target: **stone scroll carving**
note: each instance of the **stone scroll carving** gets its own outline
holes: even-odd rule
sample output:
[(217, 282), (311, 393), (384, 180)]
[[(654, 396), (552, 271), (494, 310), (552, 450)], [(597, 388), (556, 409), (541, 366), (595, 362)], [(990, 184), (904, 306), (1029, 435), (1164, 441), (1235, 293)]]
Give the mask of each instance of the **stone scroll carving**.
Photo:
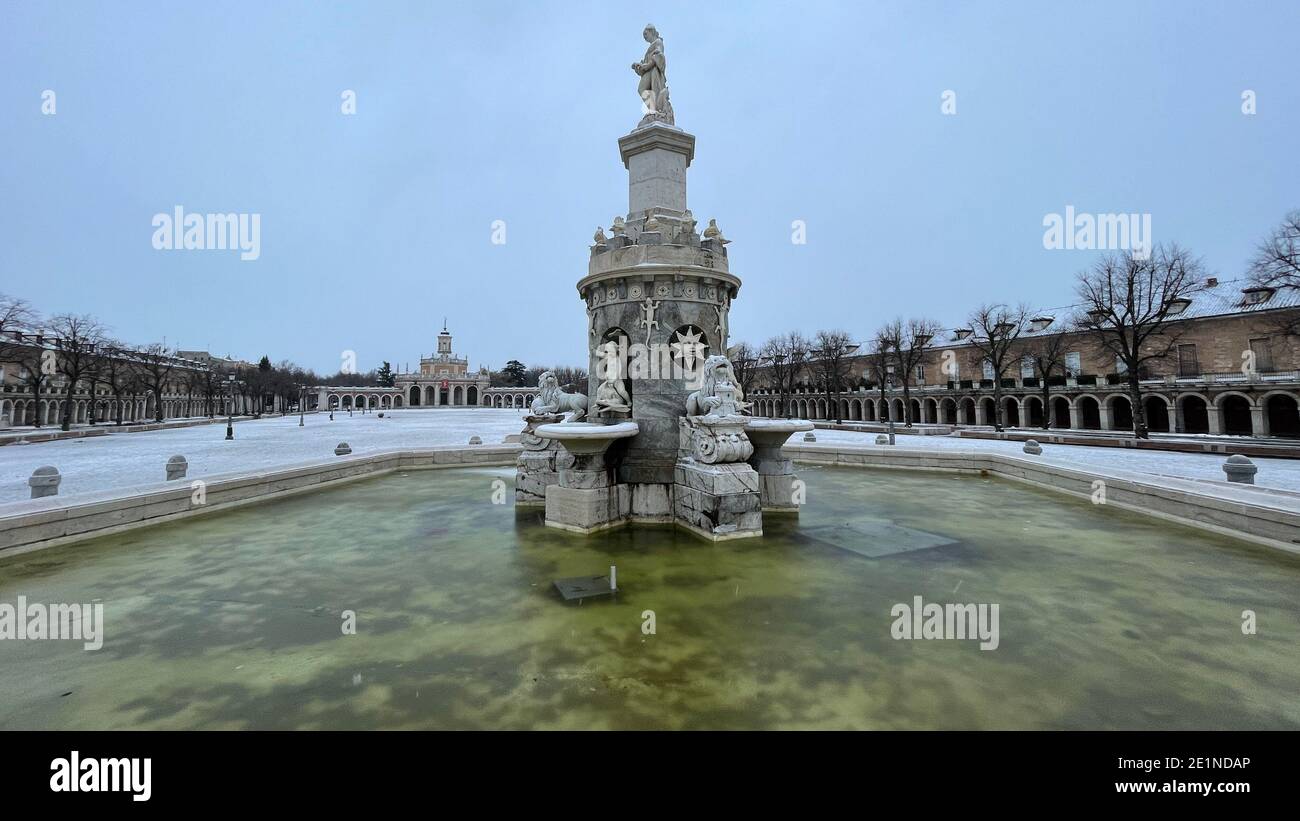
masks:
[(557, 379), (552, 371), (546, 371), (539, 378), (539, 392), (531, 407), (532, 414), (536, 416), (555, 414), (567, 414), (566, 421), (579, 421), (587, 416), (588, 397), (582, 394), (565, 393), (560, 390)]

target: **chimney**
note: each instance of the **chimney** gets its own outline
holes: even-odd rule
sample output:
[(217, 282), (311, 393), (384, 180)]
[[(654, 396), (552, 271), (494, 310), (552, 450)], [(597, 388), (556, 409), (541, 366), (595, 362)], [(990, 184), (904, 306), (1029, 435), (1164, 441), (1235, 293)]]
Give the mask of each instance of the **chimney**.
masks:
[(1210, 288), (1216, 287), (1218, 285), (1218, 281), (1217, 277), (1208, 277), (1205, 282), (1205, 287)]

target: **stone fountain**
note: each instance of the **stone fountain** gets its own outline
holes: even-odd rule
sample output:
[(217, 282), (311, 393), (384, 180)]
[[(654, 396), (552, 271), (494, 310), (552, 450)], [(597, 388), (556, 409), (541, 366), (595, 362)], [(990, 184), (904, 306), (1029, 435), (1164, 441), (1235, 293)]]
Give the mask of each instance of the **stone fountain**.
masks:
[(633, 65), (644, 115), (637, 127), (617, 141), (629, 177), (628, 213), (595, 232), (586, 275), (576, 285), (586, 305), (591, 356), (588, 397), (560, 391), (552, 374), (544, 374), (520, 442), (516, 504), (545, 507), (545, 524), (585, 534), (628, 523), (674, 524), (713, 541), (762, 535), (763, 512), (797, 512), (797, 479), (780, 449), (792, 432), (813, 429), (807, 420), (753, 420), (727, 354), (729, 311), (742, 283), (728, 268), (727, 241), (713, 219), (701, 234), (687, 205), (686, 172), (694, 156), (695, 137), (676, 126), (667, 83), (663, 41), (652, 25), (642, 33), (648, 45), (644, 58)]

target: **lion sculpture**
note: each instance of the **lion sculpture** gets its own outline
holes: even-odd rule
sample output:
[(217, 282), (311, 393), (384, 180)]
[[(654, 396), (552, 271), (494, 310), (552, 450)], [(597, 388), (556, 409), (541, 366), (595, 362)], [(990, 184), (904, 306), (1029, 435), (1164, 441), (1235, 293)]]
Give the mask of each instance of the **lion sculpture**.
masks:
[[(687, 396), (687, 415), (693, 416), (708, 415), (729, 415), (742, 413), (751, 405), (743, 401), (743, 396), (730, 361), (723, 355), (708, 356), (703, 366), (701, 388)], [(720, 396), (719, 385), (725, 386)]]
[(568, 414), (567, 422), (581, 421), (587, 415), (588, 399), (586, 395), (565, 393), (560, 390), (557, 379), (552, 371), (545, 371), (539, 378), (539, 392), (531, 407), (533, 415)]

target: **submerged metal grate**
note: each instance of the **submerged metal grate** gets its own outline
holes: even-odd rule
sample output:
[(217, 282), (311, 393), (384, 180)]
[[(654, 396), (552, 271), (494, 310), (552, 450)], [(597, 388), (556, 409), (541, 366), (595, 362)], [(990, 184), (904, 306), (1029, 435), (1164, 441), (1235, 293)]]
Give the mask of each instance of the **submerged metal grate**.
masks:
[(844, 524), (803, 528), (804, 534), (815, 542), (871, 558), (877, 558), (929, 549), (958, 543), (955, 539), (905, 527), (883, 519), (857, 519)]
[(611, 588), (610, 577), (606, 576), (585, 576), (562, 578), (554, 581), (554, 586), (566, 601), (577, 599), (582, 599), (609, 596), (616, 591)]

